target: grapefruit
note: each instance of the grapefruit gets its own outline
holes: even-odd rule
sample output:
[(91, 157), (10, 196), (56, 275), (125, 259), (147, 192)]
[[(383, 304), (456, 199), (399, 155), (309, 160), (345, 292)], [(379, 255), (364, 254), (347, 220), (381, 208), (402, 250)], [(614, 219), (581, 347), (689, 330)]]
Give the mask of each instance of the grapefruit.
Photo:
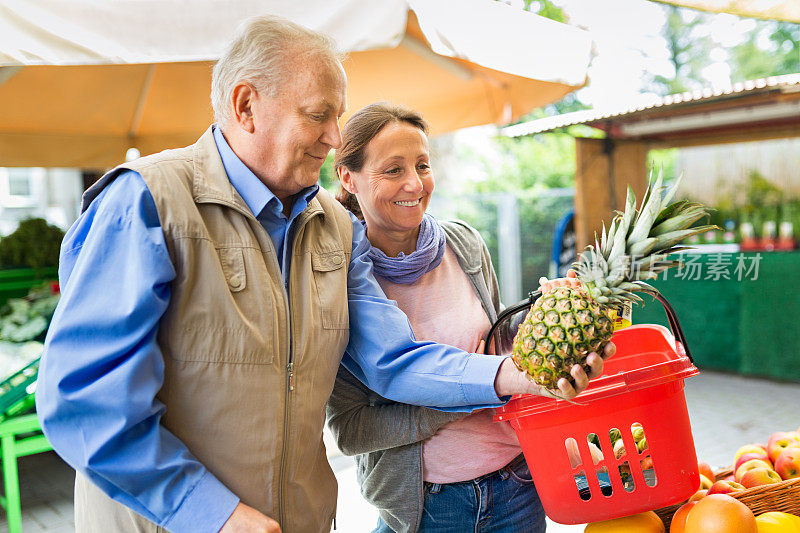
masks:
[(722, 494), (712, 494), (698, 501), (688, 514), (686, 521), (685, 533), (758, 533), (755, 516), (746, 505), (730, 496)]

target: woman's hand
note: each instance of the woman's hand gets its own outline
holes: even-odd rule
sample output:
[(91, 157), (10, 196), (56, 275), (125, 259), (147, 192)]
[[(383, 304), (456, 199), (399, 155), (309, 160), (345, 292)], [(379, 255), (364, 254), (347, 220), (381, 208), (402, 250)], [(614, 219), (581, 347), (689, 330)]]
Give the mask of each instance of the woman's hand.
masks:
[(540, 285), (539, 290), (544, 294), (557, 287), (563, 286), (578, 289), (582, 287), (581, 282), (577, 279), (577, 275), (575, 271), (569, 270), (566, 277), (549, 280), (543, 276), (539, 281)]

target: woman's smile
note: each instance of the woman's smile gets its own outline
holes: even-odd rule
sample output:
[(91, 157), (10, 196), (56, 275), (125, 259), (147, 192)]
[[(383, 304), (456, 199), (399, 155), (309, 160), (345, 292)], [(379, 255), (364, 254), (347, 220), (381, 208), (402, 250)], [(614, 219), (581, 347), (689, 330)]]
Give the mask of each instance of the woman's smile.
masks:
[(405, 207), (414, 207), (420, 204), (421, 199), (417, 198), (419, 199), (414, 200), (402, 201), (395, 201), (394, 204)]

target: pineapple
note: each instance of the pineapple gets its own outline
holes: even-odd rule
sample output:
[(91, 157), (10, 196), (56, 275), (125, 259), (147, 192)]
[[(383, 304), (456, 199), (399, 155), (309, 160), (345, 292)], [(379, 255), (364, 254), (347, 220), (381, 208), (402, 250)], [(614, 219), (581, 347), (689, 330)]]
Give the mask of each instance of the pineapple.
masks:
[(582, 252), (573, 267), (582, 288), (557, 287), (537, 300), (520, 326), (513, 343), (512, 360), (534, 382), (548, 389), (557, 389), (558, 380), (563, 377), (573, 382), (569, 372), (574, 364), (584, 365), (590, 352), (601, 354), (614, 332), (612, 310), (624, 302), (642, 302), (636, 292), (657, 292), (646, 280), (654, 279), (664, 270), (679, 265), (679, 261), (667, 259), (668, 254), (687, 249), (679, 244), (690, 236), (718, 228), (714, 226), (689, 227), (708, 213), (702, 204), (680, 201), (670, 204), (680, 181), (680, 176), (670, 189), (662, 186), (663, 179), (660, 171), (655, 181), (651, 178), (639, 211), (635, 207), (636, 199), (629, 186), (624, 213), (618, 211), (607, 233), (604, 223), (599, 242)]

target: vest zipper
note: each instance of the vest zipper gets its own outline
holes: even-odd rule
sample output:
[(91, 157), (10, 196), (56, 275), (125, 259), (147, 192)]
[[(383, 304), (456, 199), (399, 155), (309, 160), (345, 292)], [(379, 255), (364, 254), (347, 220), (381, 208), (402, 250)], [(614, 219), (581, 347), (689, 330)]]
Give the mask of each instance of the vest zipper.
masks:
[(287, 373), (288, 389), (290, 392), (294, 391), (294, 383), (293, 362), (290, 362), (287, 366)]
[(285, 464), (288, 451), (289, 427), (291, 420), (291, 392), (295, 389), (294, 376), (294, 365), (292, 359), (293, 353), (292, 344), (292, 329), (290, 304), (288, 287), (284, 285), (285, 309), (287, 325), (287, 335), (288, 355), (286, 369), (287, 374), (285, 396), (284, 422), (282, 444), (281, 460), (279, 472), (279, 485), (278, 489), (279, 507), (279, 523), (282, 527), (285, 523), (284, 518), (284, 506)]
[[(284, 418), (281, 455), (279, 471), (278, 504), (278, 522), (284, 529), (285, 519), (284, 489), (286, 472), (286, 462), (289, 449), (289, 429), (291, 421), (291, 392), (295, 389), (294, 378), (292, 328), (290, 301), (289, 281), (283, 284), (283, 272), (277, 257), (277, 253), (273, 246), (272, 250), (276, 268), (281, 276), (281, 283), (283, 287), (285, 317), (287, 326), (286, 331), (286, 343), (288, 350), (286, 370), (287, 374), (284, 405)], [(295, 228), (295, 238), (291, 244), (293, 251), (297, 236)], [(269, 239), (270, 246), (272, 246), (271, 238)]]

